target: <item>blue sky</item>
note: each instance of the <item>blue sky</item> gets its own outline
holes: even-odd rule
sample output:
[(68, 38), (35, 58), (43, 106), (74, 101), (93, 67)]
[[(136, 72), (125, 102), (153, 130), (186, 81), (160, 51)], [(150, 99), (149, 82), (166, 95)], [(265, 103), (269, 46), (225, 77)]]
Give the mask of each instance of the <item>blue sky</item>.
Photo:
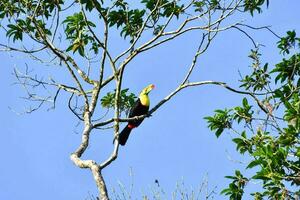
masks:
[[(231, 160), (247, 161), (247, 159), (237, 154), (231, 142), (232, 137), (228, 134), (224, 134), (218, 140), (207, 127), (204, 117), (212, 114), (215, 109), (239, 105), (243, 96), (234, 94), (216, 86), (202, 86), (183, 91), (162, 107), (150, 118), (145, 120), (143, 124), (132, 133), (126, 146), (120, 148), (119, 158), (103, 171), (103, 175), (107, 183), (110, 192), (121, 182), (129, 189), (133, 178), (134, 195), (139, 200), (143, 193), (151, 193), (151, 188), (155, 187), (154, 181), (158, 179), (167, 196), (176, 188), (176, 182), (184, 180), (186, 188), (198, 188), (207, 176), (209, 190), (217, 186), (217, 193), (229, 183), (223, 176), (233, 174), (234, 169), (238, 168), (244, 171), (244, 166)], [(0, 52), (1, 65), (0, 70), (0, 85), (2, 93), (2, 98), (0, 108), (1, 139), (0, 152), (2, 152), (0, 170), (0, 199), (14, 200), (21, 199), (58, 199), (84, 199), (90, 195), (97, 193), (90, 171), (80, 169), (73, 165), (69, 158), (70, 153), (76, 149), (80, 141), (80, 126), (76, 128), (77, 120), (67, 108), (67, 104), (64, 100), (65, 94), (58, 98), (57, 108), (48, 112), (46, 107), (29, 115), (18, 115), (10, 110), (9, 107), (21, 112), (27, 103), (18, 97), (25, 95), (22, 87), (13, 84), (16, 80), (12, 74), (14, 65), (24, 70), (25, 62), (37, 72), (44, 70), (47, 74), (60, 68), (49, 69), (32, 62), (20, 54)], [(138, 94), (145, 85), (152, 83), (157, 86), (151, 93), (151, 102), (153, 106), (173, 90), (181, 80), (191, 61), (196, 44), (194, 39), (198, 35), (186, 35), (160, 48), (142, 55), (130, 64), (125, 74), (123, 86)], [(192, 77), (193, 80), (210, 80), (223, 81), (234, 87), (238, 87), (239, 69), (243, 74), (248, 72), (250, 61), (247, 57), (252, 44), (246, 37), (235, 30), (230, 30), (219, 35), (205, 54), (199, 58), (197, 69)], [(247, 23), (254, 26), (270, 25), (275, 32), (283, 36), (287, 30), (296, 30), (300, 35), (299, 12), (300, 2), (296, 0), (284, 1), (286, 2), (272, 1), (268, 10), (253, 18), (249, 15), (242, 18)], [(84, 157), (102, 161), (108, 156), (112, 149), (112, 131), (94, 131), (91, 137), (91, 144)], [(251, 32), (256, 41), (265, 45), (262, 49), (263, 59), (272, 65), (280, 60), (276, 46), (277, 39), (265, 30)], [(117, 42), (113, 42), (113, 48), (119, 49)], [(223, 196), (216, 195), (214, 199), (224, 199)], [(0, 35), (1, 42), (6, 40), (4, 36)], [(129, 175), (132, 169), (133, 177)]]

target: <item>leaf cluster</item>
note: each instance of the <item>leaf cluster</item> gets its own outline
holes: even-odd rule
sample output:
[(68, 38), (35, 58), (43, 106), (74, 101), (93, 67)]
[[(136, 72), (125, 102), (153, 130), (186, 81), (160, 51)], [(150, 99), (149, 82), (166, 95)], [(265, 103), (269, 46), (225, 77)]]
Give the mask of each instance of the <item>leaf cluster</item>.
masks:
[(8, 38), (12, 38), (14, 42), (18, 40), (21, 41), (25, 38), (22, 36), (26, 33), (36, 40), (40, 40), (42, 36), (41, 36), (40, 32), (42, 32), (44, 36), (48, 36), (52, 35), (52, 33), (46, 25), (46, 21), (53, 15), (55, 9), (60, 10), (61, 5), (63, 4), (63, 0), (59, 0), (51, 1), (52, 0), (36, 1), (38, 0), (31, 1), (19, 0), (21, 1), (11, 0), (4, 0), (0, 2), (0, 20), (6, 18), (8, 19), (8, 24), (6, 25), (7, 29), (6, 35)]
[(251, 66), (253, 70), (253, 71), (250, 75), (246, 75), (240, 82), (242, 82), (243, 83), (239, 86), (244, 88), (247, 90), (251, 89), (254, 92), (258, 91), (262, 91), (270, 82), (270, 77), (271, 79), (268, 69), (268, 63), (265, 63), (263, 67), (261, 67), (260, 59), (260, 55), (262, 55), (257, 51), (260, 49), (254, 49), (256, 50), (251, 50), (249, 57), (252, 61), (252, 65)]
[(33, 24), (31, 18), (26, 18), (25, 20), (21, 19), (16, 20), (15, 24), (9, 24), (7, 25), (7, 29), (6, 36), (9, 38), (13, 37), (13, 42), (15, 42), (17, 40), (23, 40), (23, 37), (24, 33), (28, 33), (34, 35), (35, 38), (37, 39), (41, 39), (41, 32), (45, 35), (51, 36), (50, 35), (52, 34), (50, 30), (47, 28), (45, 23), (41, 20), (36, 20), (35, 22), (38, 26), (38, 27)]
[(287, 36), (281, 38), (279, 42), (277, 43), (279, 50), (280, 48), (280, 53), (287, 54), (289, 54), (291, 49), (295, 48), (297, 44), (299, 47), (300, 43), (300, 38), (298, 38), (296, 37), (296, 33), (293, 29), (293, 31), (287, 31)]
[[(257, 99), (250, 104), (246, 98), (243, 99), (242, 106), (223, 110), (217, 109), (214, 116), (205, 117), (208, 123), (208, 127), (219, 137), (226, 129), (239, 135), (232, 140), (240, 154), (248, 154), (251, 160), (247, 165), (245, 169), (254, 169), (254, 174), (245, 180), (257, 180), (261, 181), (262, 185), (261, 191), (252, 194), (255, 199), (262, 199), (266, 197), (270, 199), (296, 199), (300, 195), (298, 190), (294, 186), (299, 187), (300, 183), (300, 100), (300, 88), (299, 45), (293, 45), (299, 40), (293, 31), (288, 31), (287, 36), (280, 39), (278, 47), (282, 53), (291, 56), (284, 58), (269, 71), (267, 63), (261, 67), (260, 60), (260, 55), (257, 50), (252, 50), (249, 57), (252, 59), (252, 73), (243, 78), (241, 87), (248, 91), (252, 91), (252, 95)], [(238, 175), (236, 172), (236, 176), (228, 177), (233, 180), (225, 190), (221, 193), (227, 195), (232, 199), (241, 199), (243, 192), (244, 186), (238, 185)], [(265, 95), (260, 95), (256, 93), (257, 91), (261, 92)], [(244, 126), (237, 126), (244, 121)], [(290, 55), (293, 47), (294, 54)]]
[[(137, 98), (134, 93), (129, 93), (129, 88), (128, 88), (121, 90), (120, 95), (119, 107), (121, 112), (125, 112), (127, 115), (129, 111), (133, 106)], [(104, 96), (101, 99), (101, 103), (102, 107), (110, 109), (111, 108), (115, 108), (115, 102), (116, 90), (113, 91), (115, 92), (109, 92)]]
[(268, 8), (269, 4), (269, 0), (244, 0), (244, 10), (245, 12), (249, 11), (253, 17), (253, 15), (256, 10), (259, 14), (260, 13), (262, 12), (262, 8), (261, 7), (266, 3)]
[(110, 28), (111, 27), (115, 25), (118, 27), (116, 28), (123, 27), (120, 33), (125, 39), (128, 35), (132, 38), (133, 38), (137, 35), (143, 24), (143, 17), (145, 13), (145, 10), (134, 9), (132, 10), (126, 11), (128, 10), (122, 8), (122, 9), (111, 11), (108, 16), (109, 24)]
[(242, 175), (240, 171), (238, 170), (235, 171), (235, 176), (226, 176), (226, 178), (231, 179), (232, 179), (232, 183), (229, 184), (229, 187), (221, 191), (221, 194), (224, 194), (229, 196), (230, 200), (241, 200), (244, 192), (244, 190), (243, 190), (245, 186), (248, 181), (248, 179)]
[(251, 123), (253, 114), (254, 112), (251, 108), (253, 107), (248, 104), (248, 101), (245, 97), (242, 102), (242, 106), (238, 106), (234, 108), (221, 110), (222, 109), (215, 110), (215, 114), (212, 116), (208, 116), (203, 119), (207, 120), (209, 129), (216, 132), (215, 133), (218, 138), (226, 129), (230, 130), (232, 128), (232, 124), (235, 120), (239, 123), (243, 121), (247, 124)]
[(10, 19), (13, 17), (18, 18), (23, 14), (23, 15), (39, 17), (45, 17), (45, 19), (49, 19), (49, 17), (53, 16), (54, 11), (56, 8), (60, 10), (62, 5), (64, 4), (64, 0), (42, 0), (44, 1), (34, 0), (30, 1), (24, 0), (1, 0), (0, 5), (0, 19), (2, 19), (6, 17)]
[(78, 12), (80, 13), (75, 13), (71, 16), (69, 16), (62, 22), (66, 25), (65, 32), (67, 39), (71, 41), (71, 43), (67, 49), (67, 51), (71, 51), (72, 50), (74, 54), (77, 50), (80, 55), (84, 57), (85, 53), (85, 46), (89, 44), (91, 44), (91, 51), (92, 49), (96, 55), (98, 52), (99, 45), (88, 31), (88, 26), (92, 27), (96, 27), (96, 26), (93, 22), (85, 20), (84, 16), (82, 12)]

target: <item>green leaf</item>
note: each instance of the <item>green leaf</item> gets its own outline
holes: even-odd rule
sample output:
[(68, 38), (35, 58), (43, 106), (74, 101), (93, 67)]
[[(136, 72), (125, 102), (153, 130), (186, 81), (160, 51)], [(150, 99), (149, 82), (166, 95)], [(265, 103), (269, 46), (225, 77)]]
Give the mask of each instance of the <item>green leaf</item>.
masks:
[(254, 160), (252, 161), (248, 164), (246, 168), (249, 169), (247, 168), (252, 168), (256, 166), (261, 164), (261, 161), (259, 160)]
[(243, 104), (244, 107), (249, 107), (249, 105), (247, 99), (248, 98), (243, 98), (243, 102), (242, 100)]

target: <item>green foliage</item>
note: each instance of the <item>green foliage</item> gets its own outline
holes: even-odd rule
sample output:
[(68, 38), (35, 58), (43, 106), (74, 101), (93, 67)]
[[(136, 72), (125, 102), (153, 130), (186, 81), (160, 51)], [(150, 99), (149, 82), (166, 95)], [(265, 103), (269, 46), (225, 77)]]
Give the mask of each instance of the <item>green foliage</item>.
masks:
[(92, 11), (93, 9), (97, 7), (99, 8), (100, 7), (101, 9), (101, 5), (102, 4), (104, 3), (103, 0), (100, 0), (101, 3), (101, 4), (99, 2), (98, 1), (90, 0), (79, 0), (79, 2), (83, 5), (85, 5), (85, 9), (88, 11)]
[(282, 62), (278, 63), (274, 69), (273, 68), (272, 73), (277, 72), (278, 74), (275, 79), (275, 81), (276, 83), (279, 79), (281, 82), (282, 83), (286, 81), (291, 81), (295, 80), (295, 77), (298, 77), (300, 74), (300, 54), (298, 53), (296, 53), (289, 58), (287, 59), (283, 58)]
[(252, 74), (248, 75), (247, 75), (240, 81), (244, 84), (240, 85), (240, 87), (244, 87), (247, 90), (251, 89), (255, 92), (256, 91), (260, 91), (264, 89), (270, 82), (270, 75), (268, 72), (268, 63), (266, 63), (262, 68), (259, 60), (261, 55), (258, 51), (258, 49), (254, 49), (256, 50), (251, 50), (251, 54), (249, 55), (249, 59), (250, 57), (252, 61), (252, 65), (251, 66), (253, 70)]
[(37, 20), (36, 22), (37, 26), (38, 24), (39, 30), (37, 30), (37, 27), (32, 24), (32, 20), (29, 18), (24, 19), (26, 20), (20, 19), (16, 20), (16, 24), (8, 24), (7, 26), (8, 30), (6, 34), (7, 37), (12, 37), (14, 42), (17, 40), (23, 40), (23, 34), (26, 33), (32, 33), (34, 34), (36, 38), (40, 39), (40, 35), (39, 31), (41, 31), (46, 35), (51, 35), (51, 31), (50, 30), (46, 28), (46, 24), (42, 21), (41, 20)]
[(193, 4), (193, 5), (195, 8), (195, 12), (202, 12), (203, 10), (203, 8), (206, 4), (204, 0), (202, 1), (195, 1)]
[[(122, 111), (128, 113), (131, 107), (133, 107), (137, 97), (132, 93), (128, 93), (129, 89), (127, 88), (120, 91), (120, 111)], [(101, 105), (105, 108), (109, 108), (107, 109), (114, 108), (115, 106), (115, 101), (116, 91), (112, 92), (109, 92), (104, 96), (101, 98)]]
[[(261, 190), (252, 194), (255, 199), (297, 199), (300, 194), (297, 188), (300, 184), (300, 88), (300, 78), (299, 55), (300, 47), (294, 43), (298, 40), (295, 32), (289, 31), (286, 36), (279, 41), (278, 46), (283, 54), (290, 54), (292, 49), (295, 53), (288, 58), (285, 58), (269, 71), (267, 63), (261, 68), (260, 59), (260, 55), (257, 50), (252, 50), (249, 57), (252, 59), (252, 73), (243, 77), (241, 87), (253, 92), (252, 95), (256, 96), (256, 100), (251, 103), (245, 97), (241, 106), (230, 109), (216, 110), (214, 116), (205, 118), (208, 122), (208, 127), (216, 133), (218, 138), (226, 128), (239, 136), (231, 140), (235, 143), (237, 151), (242, 154), (247, 154), (251, 159), (245, 168), (254, 170), (254, 174), (248, 179), (244, 178), (238, 171), (235, 176), (226, 176), (233, 180), (229, 185), (229, 187), (223, 190), (222, 194), (228, 195), (232, 199), (241, 199), (242, 197), (245, 184), (239, 184), (239, 180), (243, 183), (253, 180), (259, 180), (262, 184)], [(263, 95), (258, 95), (255, 91), (260, 91)], [(238, 126), (243, 121), (245, 126)], [(226, 125), (229, 121), (231, 126)]]
[(41, 32), (45, 36), (49, 36), (53, 34), (46, 25), (46, 20), (48, 20), (50, 16), (52, 16), (55, 8), (60, 9), (61, 4), (64, 2), (60, 0), (53, 1), (49, 0), (39, 1), (27, 1), (23, 0), (19, 1), (13, 0), (4, 0), (0, 2), (0, 19), (7, 18), (8, 22), (6, 36), (13, 39), (13, 43), (18, 40), (21, 41), (24, 39), (24, 35), (26, 34), (33, 38), (37, 40), (41, 40)]
[(0, 5), (0, 19), (5, 17), (9, 18), (11, 17), (15, 17), (17, 18), (21, 16), (21, 14), (27, 14), (32, 16), (35, 15), (35, 17), (44, 17), (47, 19), (52, 16), (55, 9), (56, 8), (60, 9), (64, 2), (63, 0), (42, 0), (44, 1), (34, 0), (30, 1), (24, 0), (1, 0)]
[(278, 44), (278, 48), (280, 49), (280, 53), (287, 54), (289, 54), (291, 48), (295, 48), (296, 43), (299, 47), (300, 43), (300, 38), (298, 38), (296, 37), (296, 33), (293, 29), (293, 31), (289, 31), (288, 30), (287, 35), (286, 37), (282, 37), (280, 41), (276, 44)]
[(77, 50), (81, 56), (85, 56), (85, 46), (89, 43), (93, 44), (92, 45), (91, 49), (93, 50), (96, 55), (97, 55), (99, 46), (96, 42), (94, 38), (88, 32), (88, 26), (92, 27), (96, 27), (96, 25), (90, 21), (86, 21), (82, 12), (78, 12), (80, 13), (75, 13), (71, 16), (69, 16), (62, 22), (67, 25), (66, 26), (65, 31), (66, 37), (71, 41), (71, 45), (67, 48), (67, 52), (72, 50), (74, 54)]
[(221, 194), (229, 195), (230, 199), (231, 200), (241, 200), (244, 192), (244, 188), (246, 184), (248, 181), (248, 179), (242, 175), (240, 171), (236, 170), (235, 172), (235, 176), (226, 176), (226, 178), (234, 180), (229, 185), (229, 187), (223, 190), (222, 190)]
[[(284, 120), (295, 129), (296, 133), (297, 132), (300, 132), (300, 106), (299, 93), (294, 93), (291, 98), (290, 101), (285, 101), (284, 104), (287, 109), (285, 111), (284, 116)], [(299, 133), (296, 135), (297, 137)]]
[(24, 13), (24, 10), (20, 7), (14, 4), (18, 1), (16, 1), (2, 0), (0, 3), (0, 19), (3, 19), (4, 17), (8, 17), (8, 18), (14, 15), (19, 16), (20, 13)]
[[(116, 26), (116, 27), (121, 29), (120, 35), (125, 38), (129, 35), (131, 44), (140, 32), (145, 22), (145, 14), (147, 10), (153, 14), (149, 17), (152, 19), (152, 22), (153, 34), (157, 34), (161, 30), (161, 26), (158, 23), (159, 18), (168, 17), (174, 14), (178, 19), (183, 10), (184, 5), (178, 5), (176, 1), (160, 0), (161, 1), (153, 0), (142, 0), (141, 3), (145, 5), (145, 9), (130, 9), (126, 1), (117, 1), (115, 10), (111, 10), (108, 14), (108, 22), (110, 27)], [(160, 5), (161, 8), (154, 11), (153, 10)]]
[(240, 152), (242, 154), (244, 154), (246, 152), (252, 152), (252, 146), (253, 142), (248, 140), (246, 136), (246, 132), (244, 130), (241, 134), (241, 137), (235, 138), (231, 140), (236, 144), (236, 150)]
[(230, 110), (224, 109), (226, 110), (215, 110), (215, 115), (211, 117), (212, 116), (205, 117), (205, 118), (208, 122), (209, 125), (207, 126), (211, 129), (209, 130), (215, 131), (216, 136), (219, 137), (224, 130), (231, 127), (231, 121), (232, 117), (229, 114)]
[(19, 21), (18, 19), (19, 23), (17, 21), (17, 25), (9, 24), (7, 26), (9, 29), (6, 34), (6, 36), (10, 37), (8, 38), (13, 37), (13, 41), (18, 40), (22, 40), (23, 38), (23, 30), (21, 26), (19, 25), (22, 24), (23, 20), (20, 24), (20, 19)]
[(268, 7), (269, 3), (269, 0), (244, 0), (244, 11), (249, 11), (253, 17), (254, 11), (258, 11), (258, 13), (261, 13), (262, 11), (261, 6), (265, 4), (266, 3)]
[(121, 25), (122, 29), (121, 34), (125, 39), (128, 35), (132, 38), (136, 36), (141, 28), (143, 24), (143, 17), (145, 13), (145, 10), (140, 10), (136, 9), (127, 11), (123, 8), (116, 11), (111, 11), (108, 16), (109, 21), (109, 25), (112, 26), (116, 25), (118, 29)]
[[(164, 27), (161, 23), (171, 16), (175, 16), (178, 20), (182, 16), (190, 15), (184, 11), (185, 6), (181, 1), (165, 0), (141, 0), (137, 8), (133, 8), (130, 1), (118, 0), (113, 2), (107, 3), (103, 1), (91, 0), (79, 0), (74, 2), (74, 7), (82, 5), (84, 12), (97, 12), (99, 18), (106, 22), (109, 26), (117, 28), (121, 37), (128, 39), (132, 44), (144, 29), (151, 30), (154, 35), (158, 35)], [(0, 3), (0, 19), (6, 19), (10, 22), (7, 25), (7, 37), (12, 38), (13, 42), (23, 40), (25, 35), (30, 35), (30, 37), (42, 43), (42, 37), (53, 35), (57, 32), (53, 27), (56, 20), (57, 13), (65, 10), (67, 8), (63, 8), (65, 1), (61, 0), (45, 0), (41, 1), (37, 0), (30, 1), (24, 0), (2, 0)], [(99, 44), (93, 36), (90, 29), (97, 29), (96, 24), (86, 20), (82, 12), (77, 13), (73, 12), (64, 19), (66, 38), (70, 41), (70, 45), (66, 49), (67, 51), (78, 52), (81, 57), (86, 56), (87, 51), (91, 51), (95, 54), (98, 54)], [(200, 0), (191, 2), (195, 12), (204, 12), (209, 9), (222, 10), (220, 0)], [(268, 3), (268, 0), (258, 0), (254, 1), (244, 0), (244, 5), (241, 5), (246, 12), (250, 11), (252, 15), (255, 10), (260, 11), (263, 4)], [(293, 40), (298, 41), (293, 34), (295, 32), (290, 32), (288, 38), (283, 38), (279, 46), (283, 48), (282, 52), (287, 52), (290, 44), (294, 44)], [(146, 14), (151, 14), (148, 18)], [(46, 27), (47, 24), (52, 26)]]
[(239, 106), (234, 108), (235, 115), (234, 113), (233, 118), (233, 120), (237, 120), (238, 124), (239, 123), (243, 120), (245, 120), (246, 123), (250, 123), (252, 120), (252, 116), (254, 112), (254, 111), (250, 109), (253, 107), (248, 104), (248, 101), (245, 97), (242, 102), (242, 106), (240, 108)]
[(232, 123), (235, 119), (239, 124), (243, 119), (246, 124), (250, 124), (252, 120), (253, 110), (250, 109), (253, 107), (248, 104), (248, 101), (245, 97), (242, 102), (242, 106), (239, 106), (232, 109), (228, 109), (220, 110), (221, 109), (215, 110), (214, 116), (208, 116), (203, 118), (206, 119), (208, 123), (208, 128), (209, 126), (210, 130), (215, 131), (216, 136), (218, 137), (223, 133), (225, 129), (229, 129), (229, 131), (232, 127)]
[(168, 17), (172, 15), (173, 14), (178, 18), (181, 13), (182, 13), (184, 5), (179, 5), (178, 2), (174, 1), (164, 0), (157, 1), (159, 0), (142, 0), (141, 3), (145, 4), (147, 9), (151, 11), (157, 6), (160, 6), (162, 9), (156, 13), (155, 12), (156, 17), (158, 15), (162, 17)]
[[(300, 53), (296, 51), (295, 52), (295, 53), (288, 58), (283, 58), (281, 62), (275, 65), (275, 68), (270, 72), (276, 74), (275, 81), (276, 84), (279, 80), (282, 85), (280, 88), (276, 89), (274, 93), (275, 93), (274, 97), (280, 99), (286, 106), (290, 105), (286, 102), (289, 101), (294, 95), (295, 94), (299, 94), (300, 80), (299, 78), (300, 74)], [(295, 45), (295, 42), (300, 40), (299, 38), (296, 38), (296, 33), (293, 31), (288, 31), (286, 37), (281, 38), (281, 39), (278, 43), (278, 48), (282, 50), (280, 51), (284, 54), (290, 54), (290, 52), (291, 48), (300, 48), (300, 45)], [(287, 43), (281, 41), (288, 41)]]

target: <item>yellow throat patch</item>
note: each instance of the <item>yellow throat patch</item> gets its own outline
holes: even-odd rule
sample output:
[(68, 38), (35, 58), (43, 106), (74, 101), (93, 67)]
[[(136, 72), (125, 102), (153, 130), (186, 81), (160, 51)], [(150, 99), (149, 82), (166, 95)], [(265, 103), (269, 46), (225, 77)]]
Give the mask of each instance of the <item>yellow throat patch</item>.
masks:
[(140, 95), (139, 98), (142, 105), (145, 106), (149, 107), (150, 105), (150, 100), (148, 96), (148, 95), (143, 94), (145, 95)]

